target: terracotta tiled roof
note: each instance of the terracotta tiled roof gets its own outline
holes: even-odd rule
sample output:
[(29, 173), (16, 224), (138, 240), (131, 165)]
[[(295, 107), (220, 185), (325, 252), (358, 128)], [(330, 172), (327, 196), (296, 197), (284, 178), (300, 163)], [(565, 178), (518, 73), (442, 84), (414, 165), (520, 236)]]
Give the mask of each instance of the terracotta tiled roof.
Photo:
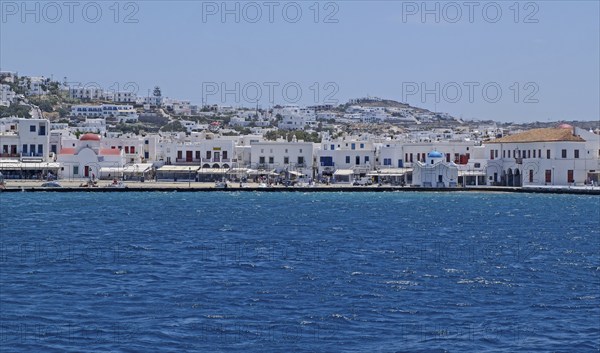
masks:
[(71, 155), (75, 154), (75, 148), (62, 148), (59, 153), (60, 154), (67, 155)]
[(99, 151), (99, 155), (117, 155), (115, 156), (121, 155), (121, 150), (117, 149), (100, 149)]
[(534, 129), (513, 135), (507, 136), (490, 141), (489, 143), (511, 143), (534, 142), (545, 142), (562, 141), (585, 142), (585, 140), (579, 136), (573, 135), (572, 129), (562, 128), (542, 128), (538, 129)]

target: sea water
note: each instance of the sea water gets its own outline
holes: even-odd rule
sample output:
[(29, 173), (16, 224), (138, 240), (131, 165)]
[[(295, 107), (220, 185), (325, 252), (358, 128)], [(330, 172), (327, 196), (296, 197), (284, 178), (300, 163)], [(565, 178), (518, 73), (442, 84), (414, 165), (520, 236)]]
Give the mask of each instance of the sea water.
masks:
[(297, 352), (312, 351), (377, 352), (517, 352), (594, 352), (600, 350), (600, 198), (593, 196), (480, 193), (141, 193), (17, 193), (0, 195), (0, 350), (8, 352), (219, 352)]

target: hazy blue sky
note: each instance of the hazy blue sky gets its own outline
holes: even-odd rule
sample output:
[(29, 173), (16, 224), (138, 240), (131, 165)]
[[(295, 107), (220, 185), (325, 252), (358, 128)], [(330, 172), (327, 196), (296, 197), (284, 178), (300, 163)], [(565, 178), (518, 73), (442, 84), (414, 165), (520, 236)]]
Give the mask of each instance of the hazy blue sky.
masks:
[[(165, 96), (201, 102), (252, 106), (259, 87), (262, 93), (261, 106), (269, 106), (269, 95), (277, 103), (311, 104), (370, 95), (397, 100), (462, 117), (506, 121), (541, 121), (564, 119), (597, 120), (600, 116), (600, 37), (600, 10), (598, 1), (578, 1), (504, 2), (426, 2), (389, 1), (215, 2), (186, 1), (76, 2), (74, 6), (63, 3), (28, 2), (23, 9), (22, 2), (1, 1), (0, 69), (27, 75), (44, 75), (84, 84), (96, 83), (107, 89), (139, 87), (138, 95), (147, 95), (147, 89), (159, 84)], [(221, 95), (223, 88), (231, 90), (225, 97)], [(135, 86), (124, 87), (131, 81)]]

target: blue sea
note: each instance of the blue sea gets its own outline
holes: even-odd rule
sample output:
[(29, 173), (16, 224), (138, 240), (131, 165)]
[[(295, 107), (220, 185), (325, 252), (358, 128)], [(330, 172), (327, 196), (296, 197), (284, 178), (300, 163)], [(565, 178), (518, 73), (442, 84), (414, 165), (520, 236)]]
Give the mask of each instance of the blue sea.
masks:
[(11, 193), (0, 194), (0, 352), (567, 352), (598, 352), (600, 347), (600, 198), (596, 196), (484, 193), (184, 193)]

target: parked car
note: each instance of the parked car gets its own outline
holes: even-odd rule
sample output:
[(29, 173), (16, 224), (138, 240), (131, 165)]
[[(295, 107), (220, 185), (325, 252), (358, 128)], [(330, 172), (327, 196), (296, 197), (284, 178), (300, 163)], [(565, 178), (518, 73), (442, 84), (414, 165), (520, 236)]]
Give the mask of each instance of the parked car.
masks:
[(48, 188), (59, 188), (63, 186), (58, 183), (59, 182), (54, 181), (50, 181), (42, 184), (41, 187)]
[(356, 186), (361, 186), (372, 185), (372, 179), (369, 177), (361, 177), (363, 178), (356, 179), (354, 180), (353, 185)]

